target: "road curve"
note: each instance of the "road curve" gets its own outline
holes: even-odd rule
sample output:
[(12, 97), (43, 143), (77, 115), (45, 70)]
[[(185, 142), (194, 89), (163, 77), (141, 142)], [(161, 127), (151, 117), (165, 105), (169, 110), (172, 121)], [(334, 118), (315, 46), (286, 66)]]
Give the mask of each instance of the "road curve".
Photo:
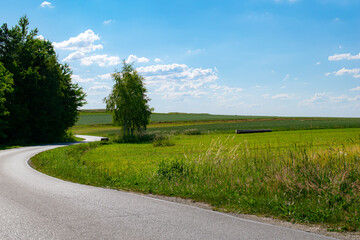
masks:
[[(41, 146), (25, 147), (0, 151), (0, 239), (42, 239), (46, 240), (53, 239), (170, 239), (304, 239), (324, 240), (333, 238), (315, 234), (234, 217), (229, 215), (190, 206), (151, 198), (137, 194), (76, 184), (60, 180), (40, 173), (30, 167), (27, 163), (28, 159), (37, 153), (64, 145), (47, 145)], [(98, 140), (98, 137), (86, 137), (86, 141)]]

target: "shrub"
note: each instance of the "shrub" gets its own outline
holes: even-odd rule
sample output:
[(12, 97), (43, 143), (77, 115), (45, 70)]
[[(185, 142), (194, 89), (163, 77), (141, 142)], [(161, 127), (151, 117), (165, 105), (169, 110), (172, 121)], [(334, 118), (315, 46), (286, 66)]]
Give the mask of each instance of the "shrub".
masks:
[(184, 178), (188, 176), (193, 172), (192, 169), (191, 165), (187, 163), (184, 159), (179, 159), (175, 159), (167, 160), (163, 160), (159, 163), (157, 172), (157, 176), (161, 179), (174, 180), (176, 180), (180, 178)]
[(202, 133), (200, 130), (196, 129), (186, 129), (184, 132), (185, 135), (201, 135)]
[(166, 135), (168, 136), (160, 135), (156, 135), (153, 141), (153, 146), (156, 147), (175, 146), (174, 145), (176, 144), (171, 140), (170, 136)]

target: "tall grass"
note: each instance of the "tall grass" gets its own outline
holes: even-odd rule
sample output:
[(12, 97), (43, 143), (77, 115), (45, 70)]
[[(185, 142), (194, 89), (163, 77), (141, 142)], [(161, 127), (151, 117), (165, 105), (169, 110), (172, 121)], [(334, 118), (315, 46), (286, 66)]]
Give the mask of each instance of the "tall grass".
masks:
[(158, 174), (163, 186), (167, 186), (169, 191), (177, 195), (191, 197), (208, 202), (215, 206), (231, 211), (273, 215), (292, 221), (314, 223), (322, 223), (326, 224), (335, 230), (360, 231), (360, 149), (359, 145), (345, 146), (340, 148), (316, 149), (310, 145), (301, 147), (295, 146), (288, 149), (272, 148), (268, 147), (262, 148), (249, 147), (246, 142), (233, 146), (228, 141), (214, 140), (205, 153), (185, 155), (184, 159), (176, 159), (166, 162), (161, 162), (158, 168)]

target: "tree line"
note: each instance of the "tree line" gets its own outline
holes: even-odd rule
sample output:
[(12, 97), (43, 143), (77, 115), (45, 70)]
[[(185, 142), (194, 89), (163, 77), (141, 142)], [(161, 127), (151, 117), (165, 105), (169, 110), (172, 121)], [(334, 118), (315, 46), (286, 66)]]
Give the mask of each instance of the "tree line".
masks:
[(72, 72), (68, 65), (59, 63), (54, 49), (50, 41), (36, 38), (38, 31), (37, 29), (29, 30), (29, 21), (26, 16), (21, 18), (16, 26), (9, 28), (5, 22), (0, 29), (0, 144), (33, 143), (61, 141), (66, 137), (68, 129), (75, 124), (78, 118), (78, 108), (85, 104), (85, 94), (77, 84), (72, 83), (71, 76)]

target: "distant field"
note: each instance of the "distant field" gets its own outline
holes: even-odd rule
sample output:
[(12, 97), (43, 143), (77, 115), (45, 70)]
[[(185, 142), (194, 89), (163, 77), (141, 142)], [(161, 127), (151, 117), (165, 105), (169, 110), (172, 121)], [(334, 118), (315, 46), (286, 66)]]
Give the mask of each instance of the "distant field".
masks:
[[(227, 115), (221, 115), (199, 114), (173, 113), (163, 114), (165, 113), (155, 113), (151, 115), (151, 122), (159, 123), (160, 122), (178, 122), (201, 121), (209, 121), (230, 120), (251, 119), (255, 119), (270, 118), (263, 116), (249, 116)], [(105, 124), (112, 124), (112, 118), (111, 113), (107, 113), (103, 110), (83, 110), (80, 114), (80, 118), (76, 125), (84, 125)]]
[[(268, 118), (264, 117), (250, 118), (238, 116), (232, 116), (235, 117), (239, 117), (239, 119), (227, 120), (196, 120), (198, 115), (188, 116), (188, 118), (196, 119), (192, 121), (178, 121), (170, 122), (164, 121), (155, 122), (149, 125), (147, 131), (150, 133), (174, 134), (183, 133), (190, 130), (196, 130), (202, 133), (233, 133), (237, 129), (271, 129), (275, 131), (301, 130), (320, 129), (358, 128), (360, 128), (360, 118)], [(105, 125), (100, 123), (103, 122), (104, 114), (97, 114), (87, 119), (88, 124), (79, 124), (73, 127), (73, 132), (77, 134), (84, 134), (111, 137), (120, 133), (120, 128), (112, 125)], [(172, 119), (172, 114), (153, 114), (160, 119)], [(214, 118), (216, 117), (220, 118), (220, 115), (207, 115)], [(181, 116), (175, 116), (174, 118), (180, 119)], [(183, 114), (183, 118), (184, 120), (187, 114)], [(83, 117), (87, 115), (82, 115)]]

